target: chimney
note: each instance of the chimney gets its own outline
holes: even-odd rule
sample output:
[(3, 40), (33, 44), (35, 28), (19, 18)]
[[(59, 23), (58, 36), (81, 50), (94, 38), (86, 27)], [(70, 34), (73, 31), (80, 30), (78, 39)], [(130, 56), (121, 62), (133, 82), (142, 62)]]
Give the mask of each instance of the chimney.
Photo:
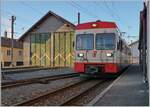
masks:
[(5, 38), (7, 38), (7, 31), (5, 31), (4, 34)]

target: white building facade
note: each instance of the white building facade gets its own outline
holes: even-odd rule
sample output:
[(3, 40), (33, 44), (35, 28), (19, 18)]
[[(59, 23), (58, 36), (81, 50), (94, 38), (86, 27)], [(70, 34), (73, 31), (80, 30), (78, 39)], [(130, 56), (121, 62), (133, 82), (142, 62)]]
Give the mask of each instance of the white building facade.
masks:
[(139, 50), (138, 49), (139, 41), (136, 41), (134, 42), (129, 45), (131, 48), (132, 57), (131, 58), (131, 62), (134, 64), (139, 64)]

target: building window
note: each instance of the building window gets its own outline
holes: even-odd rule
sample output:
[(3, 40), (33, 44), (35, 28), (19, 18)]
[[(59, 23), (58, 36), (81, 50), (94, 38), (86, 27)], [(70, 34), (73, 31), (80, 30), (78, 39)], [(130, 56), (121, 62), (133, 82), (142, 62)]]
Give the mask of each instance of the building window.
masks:
[(11, 64), (11, 62), (4, 62), (4, 66), (10, 66)]
[(22, 56), (22, 51), (19, 51), (19, 56)]
[(9, 50), (7, 50), (7, 56), (10, 56), (11, 55), (11, 51)]

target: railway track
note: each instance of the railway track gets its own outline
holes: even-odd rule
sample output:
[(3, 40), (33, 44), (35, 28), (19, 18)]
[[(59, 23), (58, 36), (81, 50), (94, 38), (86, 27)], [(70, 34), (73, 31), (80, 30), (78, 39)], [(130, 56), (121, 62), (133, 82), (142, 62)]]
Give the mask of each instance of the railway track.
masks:
[(39, 68), (39, 66), (22, 66), (20, 67), (12, 67), (2, 68), (2, 70), (13, 70), (22, 69), (35, 68)]
[(48, 82), (49, 81), (60, 79), (73, 77), (78, 76), (80, 75), (76, 73), (70, 73), (68, 74), (57, 75), (51, 76), (47, 76), (35, 78), (27, 79), (23, 80), (19, 80), (15, 81), (2, 83), (1, 89), (2, 87), (2, 89), (9, 88), (17, 86), (29, 84), (36, 83), (43, 83), (43, 84)]
[(80, 93), (75, 95), (75, 96), (70, 97), (69, 99), (60, 104), (60, 106), (73, 106), (76, 101), (77, 100), (81, 98), (79, 97), (83, 97), (81, 96), (85, 95), (92, 90), (96, 89), (96, 87), (97, 89), (99, 85), (101, 85), (106, 82), (106, 80), (102, 80), (98, 82), (93, 84), (92, 86), (86, 89)]
[(51, 105), (54, 106), (67, 105), (75, 99), (76, 99), (80, 96), (86, 93), (87, 92), (88, 92), (94, 88), (96, 88), (98, 84), (101, 84), (107, 81), (105, 80), (94, 80), (94, 81), (90, 79), (87, 79), (83, 80), (79, 82), (66, 86), (59, 88), (51, 92), (44, 93), (41, 95), (26, 101), (16, 104), (16, 106), (29, 106), (36, 105), (41, 106), (39, 105), (43, 106), (47, 106)]
[(14, 68), (10, 69), (12, 68), (8, 69), (2, 69), (2, 74), (9, 74), (20, 73), (30, 71), (42, 70), (49, 69), (49, 68), (35, 67), (25, 67), (21, 68)]
[(87, 104), (92, 100), (94, 99), (92, 98), (96, 98), (94, 97), (101, 93), (105, 88), (106, 90), (106, 86), (107, 88), (112, 81), (100, 81), (100, 82), (89, 88), (84, 91), (80, 94), (78, 94), (67, 100), (61, 104), (59, 105), (62, 106), (86, 106), (86, 104)]

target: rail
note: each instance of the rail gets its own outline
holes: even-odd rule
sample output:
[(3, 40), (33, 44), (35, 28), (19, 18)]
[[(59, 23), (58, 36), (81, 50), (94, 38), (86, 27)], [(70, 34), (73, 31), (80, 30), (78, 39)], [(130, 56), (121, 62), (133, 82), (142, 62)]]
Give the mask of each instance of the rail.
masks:
[(63, 74), (59, 75), (47, 76), (35, 78), (20, 80), (10, 82), (6, 82), (2, 83), (1, 89), (2, 88), (3, 89), (17, 86), (29, 84), (36, 83), (47, 83), (47, 81), (50, 81), (60, 79), (72, 77), (79, 76), (79, 74), (75, 73), (71, 73), (67, 74)]
[(8, 69), (4, 69), (2, 70), (2, 74), (5, 74), (3, 75), (7, 74), (20, 73), (31, 71), (41, 70), (54, 69), (69, 68), (67, 67), (25, 67), (23, 68), (18, 68)]
[[(91, 82), (91, 79), (87, 79), (83, 80), (79, 82), (66, 86), (59, 88), (51, 92), (44, 93), (44, 94), (31, 99), (20, 103), (16, 104), (16, 106), (28, 106), (35, 105), (40, 102), (45, 101), (45, 99), (49, 99), (49, 96), (51, 97), (56, 95), (57, 97), (57, 95), (61, 96), (62, 93), (67, 93), (65, 92), (69, 91), (73, 92), (71, 91), (74, 87), (78, 87), (82, 86), (88, 82)], [(88, 91), (89, 91), (94, 88), (96, 88), (97, 85), (107, 81), (103, 80), (100, 80), (95, 82), (94, 82), (88, 87), (90, 88), (88, 88), (83, 91), (82, 91), (74, 96), (61, 103), (55, 104), (58, 105), (65, 105), (67, 104), (81, 95), (87, 92)], [(51, 100), (47, 100), (49, 101)]]

